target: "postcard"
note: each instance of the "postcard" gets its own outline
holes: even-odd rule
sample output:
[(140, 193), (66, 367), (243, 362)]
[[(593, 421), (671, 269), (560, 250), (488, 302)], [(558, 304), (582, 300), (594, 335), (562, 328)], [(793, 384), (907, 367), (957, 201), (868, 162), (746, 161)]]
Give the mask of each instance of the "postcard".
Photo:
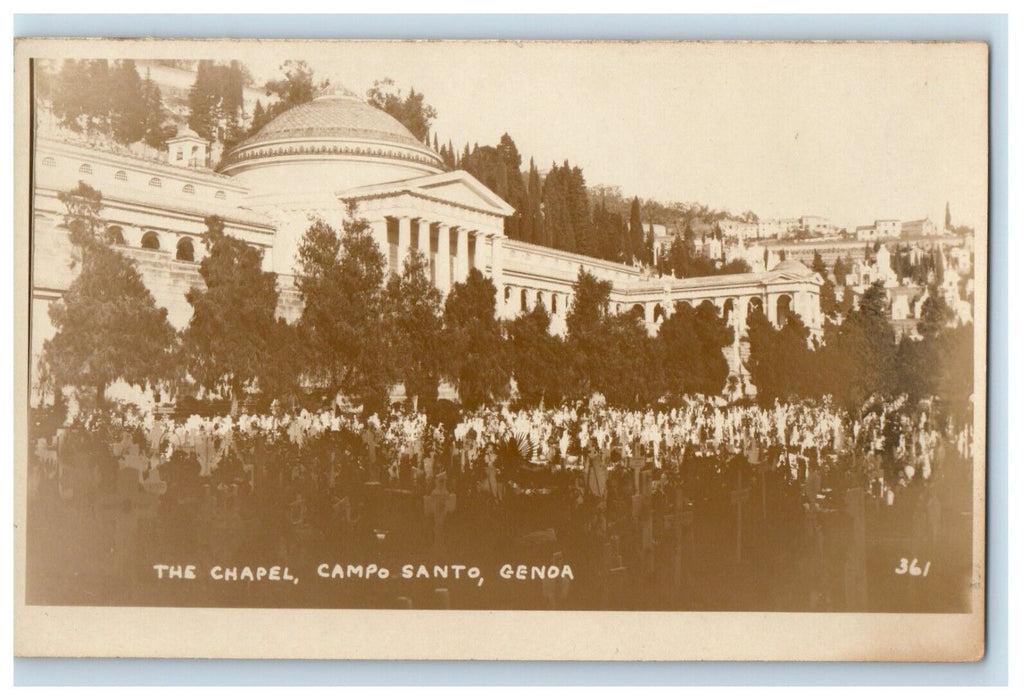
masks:
[(107, 40), (24, 39), (16, 41), (16, 249), (15, 650), (21, 656), (444, 659), (971, 661), (984, 650), (989, 47), (975, 42), (410, 41)]

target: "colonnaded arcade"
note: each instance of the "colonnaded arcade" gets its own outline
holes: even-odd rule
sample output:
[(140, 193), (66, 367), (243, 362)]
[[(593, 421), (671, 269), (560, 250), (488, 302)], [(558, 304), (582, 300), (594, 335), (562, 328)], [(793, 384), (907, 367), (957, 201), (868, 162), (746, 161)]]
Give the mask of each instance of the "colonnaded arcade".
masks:
[(438, 155), (411, 135), (398, 121), (349, 92), (334, 90), (278, 116), (252, 137), (228, 153), (216, 171), (205, 168), (208, 144), (191, 130), (181, 129), (160, 162), (39, 130), (34, 156), (32, 352), (37, 359), (44, 340), (55, 333), (46, 310), (73, 282), (72, 251), (63, 224), (65, 208), (57, 196), (82, 181), (103, 192), (102, 216), (119, 250), (136, 262), (144, 281), (177, 329), (187, 326), (192, 312), (184, 296), (190, 287), (204, 285), (198, 270), (207, 215), (222, 217), (226, 232), (264, 250), (264, 268), (278, 274), (281, 316), (292, 321), (302, 307), (293, 279), (297, 245), (315, 217), (339, 226), (351, 201), (357, 204), (360, 217), (367, 219), (392, 271), (399, 271), (410, 248), (420, 249), (429, 262), (431, 278), (444, 294), (475, 267), (495, 282), (499, 316), (510, 319), (540, 303), (552, 314), (552, 332), (562, 333), (580, 267), (612, 284), (611, 311), (640, 313), (653, 334), (678, 303), (714, 304), (736, 331), (737, 342), (727, 352), (732, 374), (745, 375), (739, 339), (746, 339), (746, 309), (761, 308), (773, 324), (780, 324), (787, 309), (794, 310), (817, 336), (823, 327), (818, 294), (823, 279), (797, 260), (786, 260), (768, 272), (676, 279), (616, 263), (506, 239), (503, 218), (514, 212), (511, 206), (465, 171), (446, 171)]

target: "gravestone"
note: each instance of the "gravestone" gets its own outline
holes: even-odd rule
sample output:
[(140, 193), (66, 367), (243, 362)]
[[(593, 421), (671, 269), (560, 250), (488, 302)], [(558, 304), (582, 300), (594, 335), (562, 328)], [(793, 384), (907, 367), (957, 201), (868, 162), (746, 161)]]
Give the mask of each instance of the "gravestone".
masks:
[(748, 500), (750, 493), (750, 489), (742, 487), (742, 472), (740, 469), (737, 473), (737, 489), (730, 493), (731, 503), (736, 507), (736, 518), (735, 561), (738, 565), (742, 559), (742, 516), (743, 504)]
[(653, 573), (654, 567), (653, 500), (653, 486), (651, 470), (644, 470), (640, 473), (639, 486), (639, 492), (632, 497), (632, 510), (633, 518), (637, 521), (643, 573), (648, 576)]
[(436, 485), (432, 492), (424, 497), (424, 506), (425, 514), (433, 518), (433, 547), (438, 551), (442, 551), (444, 544), (444, 526), (449, 514), (455, 512), (457, 499), (456, 494), (450, 493), (447, 488), (445, 474), (438, 474), (436, 480)]
[(861, 488), (851, 488), (845, 492), (844, 509), (850, 523), (851, 528), (844, 566), (845, 573), (844, 590), (845, 603), (848, 610), (861, 610), (866, 608), (868, 603), (866, 532), (864, 492)]

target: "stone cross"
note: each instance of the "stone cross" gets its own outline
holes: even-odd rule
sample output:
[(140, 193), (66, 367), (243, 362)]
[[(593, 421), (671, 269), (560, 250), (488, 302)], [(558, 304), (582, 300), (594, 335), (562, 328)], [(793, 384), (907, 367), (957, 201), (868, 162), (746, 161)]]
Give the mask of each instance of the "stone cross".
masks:
[(851, 522), (851, 537), (847, 547), (844, 565), (845, 575), (845, 599), (847, 608), (853, 610), (863, 609), (867, 605), (868, 599), (865, 506), (864, 500), (865, 496), (862, 488), (852, 488), (845, 491), (844, 510)]
[(640, 475), (640, 492), (632, 497), (632, 507), (633, 517), (639, 521), (640, 544), (644, 571), (648, 574), (652, 573), (654, 564), (654, 547), (652, 502), (653, 490), (652, 474), (650, 470), (644, 470)]
[(731, 501), (736, 507), (736, 537), (735, 560), (738, 565), (742, 558), (742, 511), (744, 502), (749, 498), (750, 489), (742, 487), (742, 469), (737, 472), (737, 489), (731, 492)]
[(445, 473), (436, 476), (436, 484), (432, 492), (424, 497), (424, 504), (425, 514), (433, 517), (434, 547), (438, 550), (442, 550), (444, 542), (443, 535), (444, 524), (449, 514), (456, 510), (456, 494), (451, 493), (447, 490)]
[(688, 519), (689, 514), (685, 508), (685, 496), (682, 489), (677, 488), (674, 493), (674, 512), (663, 517), (665, 533), (670, 533), (673, 543), (673, 557), (672, 566), (673, 582), (676, 588), (680, 587), (682, 580), (683, 531), (685, 526), (689, 524)]
[(158, 501), (156, 497), (142, 491), (139, 482), (139, 471), (130, 468), (118, 470), (115, 492), (98, 500), (101, 518), (108, 521), (113, 526), (110, 551), (113, 556), (113, 572), (120, 574), (124, 581), (133, 581), (136, 573), (131, 557), (135, 549), (140, 520), (153, 516)]
[(635, 489), (638, 494), (641, 490), (641, 485), (640, 476), (645, 464), (645, 459), (641, 456), (635, 456), (630, 459), (630, 466), (634, 473), (634, 479)]

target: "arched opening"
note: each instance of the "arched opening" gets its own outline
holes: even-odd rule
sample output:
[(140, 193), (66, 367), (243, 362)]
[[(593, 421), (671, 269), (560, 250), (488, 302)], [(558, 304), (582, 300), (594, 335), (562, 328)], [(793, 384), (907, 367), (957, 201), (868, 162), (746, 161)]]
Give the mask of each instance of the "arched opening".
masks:
[(748, 316), (753, 313), (758, 312), (758, 313), (763, 312), (763, 303), (760, 297), (752, 297), (748, 302)]
[(510, 302), (511, 294), (511, 289), (508, 285), (504, 290), (504, 301), (505, 305), (509, 303)]
[(528, 293), (526, 289), (522, 289), (520, 295), (520, 310), (524, 312), (528, 310)]
[(698, 311), (702, 311), (711, 316), (717, 316), (717, 308), (713, 302), (709, 299), (705, 299), (707, 300), (702, 301), (697, 308)]
[(160, 242), (158, 234), (153, 231), (148, 231), (142, 236), (141, 243), (141, 248), (148, 250), (160, 250)]
[(646, 315), (645, 310), (643, 304), (634, 304), (629, 311), (630, 317), (640, 320), (645, 320)]
[(543, 293), (541, 292), (537, 292), (536, 299), (536, 305), (545, 309), (543, 297)]
[(727, 299), (723, 305), (723, 318), (728, 320), (734, 310), (734, 299)]
[(194, 248), (192, 239), (185, 237), (178, 241), (176, 248), (176, 260), (194, 262)]
[(665, 314), (665, 310), (661, 304), (656, 304), (654, 310), (652, 319), (655, 324), (660, 321), (663, 322), (666, 318)]
[(792, 297), (786, 294), (779, 296), (776, 304), (777, 320), (777, 324), (781, 326), (785, 325), (789, 313), (792, 309)]
[(125, 245), (125, 241), (123, 231), (120, 226), (112, 225), (107, 228), (105, 232), (105, 236), (108, 243), (116, 245)]
[(557, 295), (552, 293), (551, 302), (551, 313), (556, 315), (557, 311)]

